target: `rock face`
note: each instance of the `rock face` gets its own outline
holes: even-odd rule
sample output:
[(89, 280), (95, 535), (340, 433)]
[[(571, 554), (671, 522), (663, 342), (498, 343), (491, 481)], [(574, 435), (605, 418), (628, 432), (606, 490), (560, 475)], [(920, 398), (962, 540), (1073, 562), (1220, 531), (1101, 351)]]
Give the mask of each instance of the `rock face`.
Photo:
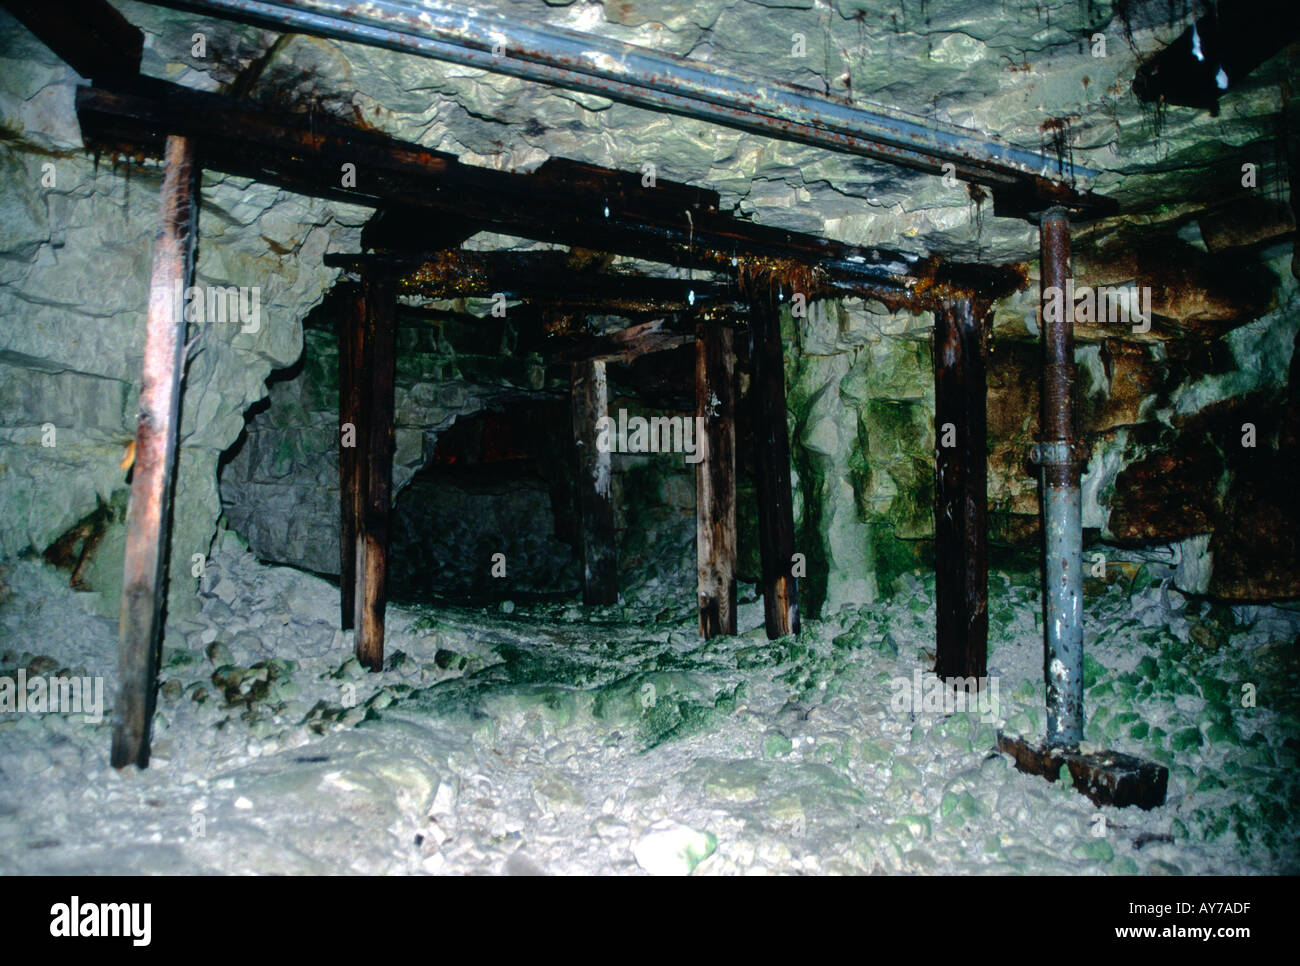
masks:
[(917, 539), (933, 533), (933, 387), (928, 340), (929, 319), (857, 303), (813, 303), (806, 320), (785, 319), (787, 346), (786, 363), (793, 460), (796, 471), (796, 530), (799, 535), (797, 550), (805, 554), (808, 566), (804, 606), (810, 614), (833, 613), (845, 605), (870, 603), (889, 589), (894, 576), (919, 564), (923, 550)]
[[(1192, 14), (1159, 2), (1117, 4), (805, 2), (529, 3), (496, 0), (478, 6), (587, 30), (980, 129), (1022, 146), (1047, 146), (1064, 130), (1073, 159), (1100, 171), (1095, 187), (1136, 213), (1078, 228), (1074, 266), (1078, 284), (1149, 286), (1153, 316), (1148, 332), (1091, 321), (1078, 325), (1079, 421), (1093, 448), (1084, 486), (1086, 526), (1105, 542), (1179, 548), (1183, 589), (1240, 600), (1300, 594), (1292, 484), (1297, 304), (1294, 258), (1282, 239), (1295, 226), (1275, 139), (1286, 67), (1279, 57), (1234, 86), (1208, 140), (1202, 111), (1173, 107), (1154, 114), (1127, 89), (1139, 61), (1176, 37)], [(1037, 540), (1037, 489), (1023, 458), (1037, 427), (1039, 364), (1034, 226), (992, 216), (962, 185), (842, 155), (415, 57), (236, 25), (124, 0), (118, 6), (146, 32), (144, 72), (203, 89), (223, 89), (254, 64), (247, 96), (262, 103), (341, 116), (492, 168), (526, 170), (560, 156), (712, 187), (744, 217), (859, 244), (1029, 265), (1030, 287), (997, 306), (989, 364), (990, 516), (998, 541), (1027, 549)], [(54, 547), (110, 615), (118, 608), (126, 485), (125, 448), (133, 437), (158, 170), (84, 156), (72, 104), (76, 76), (4, 12), (0, 19), (0, 558)], [(206, 173), (196, 282), (259, 291), (258, 326), (200, 325), (186, 376), (169, 571), (169, 613), (181, 617), (193, 608), (195, 556), (208, 553), (221, 512), (263, 557), (326, 573), (336, 569), (336, 378), (329, 327), (302, 326), (336, 278), (320, 261), (325, 250), (355, 251), (369, 212)], [(890, 590), (897, 576), (925, 563), (932, 526), (933, 406), (928, 320), (854, 302), (815, 304), (808, 318), (784, 320), (799, 549), (808, 565), (804, 594), (812, 614), (870, 601)], [(502, 400), (561, 390), (563, 376), (516, 355), (503, 331), (487, 326), (402, 337), (394, 479), (398, 493), (430, 459), (439, 433)], [(615, 459), (621, 551), (629, 569), (680, 581), (691, 565), (693, 492), (688, 466), (622, 455)], [(744, 448), (740, 451), (742, 578), (757, 575), (757, 544)], [(572, 521), (551, 496), (551, 522), (535, 507), (550, 549), (532, 556), (558, 574)], [(520, 240), (481, 234), (473, 248), (524, 247)], [(1257, 168), (1256, 189), (1241, 188), (1243, 164)], [(206, 54), (195, 55), (194, 32), (206, 35)]]
[[(254, 413), (220, 473), (223, 508), (229, 524), (247, 538), (253, 551), (266, 560), (291, 564), (321, 573), (338, 574), (339, 493), (338, 340), (332, 329), (333, 315), (326, 314), (327, 328), (307, 328), (304, 350), (297, 365), (272, 380), (268, 405)], [(441, 374), (452, 358), (449, 338), (432, 347), (408, 330), (400, 335), (395, 411), (394, 493), (399, 493), (431, 455), (435, 438), (458, 418), (480, 411), (496, 390), (474, 392), (461, 381), (444, 385)], [(318, 314), (314, 326), (323, 324)]]
[[(19, 134), (0, 143), (3, 268), (0, 272), (0, 378), (4, 400), (0, 413), (0, 556), (44, 549), (102, 504), (117, 502), (128, 485), (123, 464), (126, 444), (133, 439), (143, 342), (146, 291), (157, 212), (157, 170), (131, 172), (82, 156), (71, 103), (76, 76), (5, 15), (0, 52), (0, 119)], [(185, 377), (171, 542), (169, 613), (179, 617), (193, 609), (193, 555), (208, 553), (220, 510), (216, 474), (219, 457), (241, 432), (244, 411), (266, 393), (264, 381), (273, 369), (294, 363), (301, 350), (302, 319), (331, 283), (336, 271), (323, 268), (320, 255), (329, 247), (352, 247), (365, 214), (359, 209), (311, 201), (247, 181), (208, 174), (203, 178), (196, 285), (257, 288), (260, 310), (257, 328), (216, 322), (199, 326)], [(96, 565), (87, 570), (90, 587), (101, 591), (105, 612), (117, 612), (123, 525), (116, 517), (98, 544)]]
[(1102, 538), (1129, 545), (1180, 544), (1183, 553), (1202, 557), (1194, 567), (1189, 562), (1175, 581), (1183, 590), (1236, 600), (1276, 599), (1300, 596), (1300, 558), (1296, 552), (1300, 530), (1293, 499), (1297, 458), (1295, 344), (1300, 325), (1296, 315), (1298, 293), (1284, 257), (1267, 263), (1279, 279), (1273, 306), (1249, 323), (1205, 340), (1186, 338), (1171, 342), (1150, 357), (1152, 391), (1142, 409), (1145, 418), (1123, 428), (1107, 429), (1096, 438), (1090, 470), (1103, 519), (1097, 520)]
[[(1266, 254), (1263, 259), (1233, 256), (1246, 273), (1250, 298), (1215, 321), (1204, 315), (1186, 328), (1170, 318), (1157, 338), (1122, 327), (1079, 326), (1076, 348), (1078, 425), (1092, 452), (1083, 479), (1085, 526), (1094, 540), (1129, 548), (1178, 546), (1201, 561), (1184, 567), (1177, 582), (1183, 590), (1232, 599), (1270, 599), (1300, 595), (1300, 557), (1295, 554), (1300, 527), (1285, 497), (1297, 458), (1294, 424), (1294, 353), (1300, 292), (1288, 270), (1289, 254)], [(783, 319), (799, 546), (809, 562), (805, 604), (812, 613), (832, 614), (846, 603), (865, 603), (890, 590), (895, 576), (925, 563), (933, 530), (933, 382), (928, 317), (880, 314), (852, 303), (816, 303), (805, 319)], [(1026, 458), (1040, 421), (1041, 348), (1035, 336), (1037, 284), (997, 307), (988, 362), (989, 508), (994, 542), (1033, 551), (1039, 546), (1038, 485)], [(1187, 282), (1176, 303), (1206, 305), (1205, 282)], [(755, 536), (741, 544), (756, 553)], [(1254, 425), (1253, 444), (1246, 437), (1246, 424)]]
[[(1202, 111), (1175, 107), (1157, 113), (1128, 89), (1140, 62), (1180, 35), (1197, 11), (1158, 0), (1049, 5), (1035, 0), (836, 0), (832, 4), (803, 0), (689, 0), (547, 3), (530, 0), (481, 0), (475, 10), (569, 27), (771, 77), (849, 99), (967, 126), (1052, 156), (1058, 132), (1065, 134), (1070, 158), (1101, 172), (1098, 189), (1140, 206), (1214, 199), (1218, 208), (1246, 162), (1256, 163), (1261, 193), (1285, 178), (1281, 166), (1268, 163), (1288, 67), (1280, 56), (1234, 84), (1209, 142)], [(659, 177), (714, 187), (723, 201), (760, 221), (858, 243), (1003, 261), (1031, 258), (1037, 233), (1025, 222), (987, 217), (960, 183), (817, 149), (446, 63), (289, 34), (263, 62), (249, 96), (279, 105), (312, 106), (495, 168), (528, 170), (556, 156), (638, 172), (652, 163)], [(117, 1), (127, 17), (147, 31), (146, 70), (207, 90), (227, 85), (274, 44), (277, 34), (125, 0)], [(198, 30), (208, 38), (204, 56), (195, 56), (191, 36)], [(49, 110), (39, 98), (23, 110)]]
[[(423, 315), (399, 312), (391, 591), (398, 597), (503, 597), (574, 590), (578, 586), (571, 440), (567, 396), (567, 366), (543, 367), (539, 359), (519, 358), (501, 351), (513, 338), (510, 320), (441, 318), (435, 326)], [(226, 521), (261, 559), (332, 575), (339, 572), (338, 349), (332, 306), (327, 304), (309, 318), (301, 361), (272, 379), (268, 399), (251, 417), (220, 471), (220, 487)], [(685, 570), (694, 566), (694, 471), (679, 455), (615, 453), (612, 458), (617, 534), (623, 566), (630, 581), (665, 576), (681, 584)], [(616, 394), (609, 407), (633, 416), (656, 414), (634, 399)], [(493, 574), (493, 555), (503, 553), (507, 581)]]

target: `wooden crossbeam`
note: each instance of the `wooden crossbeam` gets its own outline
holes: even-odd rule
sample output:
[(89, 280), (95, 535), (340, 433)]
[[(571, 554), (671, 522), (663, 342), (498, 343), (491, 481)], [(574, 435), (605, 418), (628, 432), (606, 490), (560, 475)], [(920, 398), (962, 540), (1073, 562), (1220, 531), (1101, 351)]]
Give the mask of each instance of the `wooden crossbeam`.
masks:
[[(328, 119), (276, 111), (152, 79), (143, 79), (130, 92), (84, 87), (77, 91), (77, 114), (86, 146), (98, 150), (157, 154), (165, 131), (193, 136), (203, 152), (205, 167), (277, 185), (310, 196), (340, 199), (386, 210), (363, 231), (364, 247), (428, 253), (438, 225), (447, 219), (540, 241), (629, 255), (668, 264), (729, 273), (748, 260), (758, 260), (771, 271), (803, 276), (808, 299), (823, 294), (855, 294), (922, 309), (951, 294), (953, 285), (980, 285), (982, 297), (993, 299), (1024, 286), (1023, 271), (959, 267), (883, 249), (858, 247), (748, 221), (715, 210), (712, 195), (659, 179), (654, 188), (633, 189), (625, 173), (602, 171), (599, 176), (560, 165), (542, 176), (463, 165), (453, 156)], [(622, 182), (625, 190), (611, 194), (600, 178)], [(344, 163), (354, 165), (355, 185), (341, 177)]]
[(119, 633), (119, 693), (115, 708), (111, 762), (117, 769), (132, 764), (146, 768), (150, 753), (150, 725), (154, 706), (156, 665), (161, 640), (168, 535), (178, 435), (186, 324), (181, 295), (191, 279), (197, 216), (197, 168), (193, 143), (175, 135), (167, 139), (147, 314), (142, 379), (132, 482), (128, 514)]
[(683, 311), (717, 305), (734, 305), (738, 296), (734, 283), (727, 280), (666, 278), (595, 268), (585, 255), (566, 251), (490, 252), (455, 250), (416, 256), (385, 253), (363, 254), (326, 254), (324, 265), (358, 272), (379, 267), (397, 277), (398, 293), (434, 299), (501, 296), (537, 305), (608, 314), (637, 314), (656, 311)]

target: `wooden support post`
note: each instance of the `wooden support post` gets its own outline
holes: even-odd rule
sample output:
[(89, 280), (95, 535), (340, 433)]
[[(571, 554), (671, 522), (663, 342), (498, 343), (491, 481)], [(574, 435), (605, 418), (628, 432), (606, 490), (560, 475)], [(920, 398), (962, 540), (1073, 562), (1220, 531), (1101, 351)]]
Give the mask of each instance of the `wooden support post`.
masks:
[(614, 604), (618, 597), (617, 562), (610, 452), (600, 452), (597, 442), (601, 419), (608, 417), (608, 395), (605, 361), (587, 360), (571, 364), (571, 388), (573, 431), (577, 463), (578, 511), (580, 521), (584, 603), (590, 605)]
[(774, 295), (758, 294), (751, 299), (750, 325), (752, 378), (750, 385), (761, 557), (767, 636), (772, 640), (800, 629), (797, 586), (793, 573), (794, 533), (783, 353), (777, 303)]
[(735, 435), (734, 412), (734, 334), (730, 327), (713, 324), (700, 326), (696, 340), (696, 411), (702, 431), (696, 447), (703, 447), (703, 459), (696, 464), (697, 504), (697, 573), (700, 634), (706, 638), (736, 634), (736, 560), (737, 552)]
[(987, 425), (985, 359), (985, 329), (987, 314), (968, 299), (955, 299), (943, 302), (936, 311), (933, 348), (936, 398), (935, 527), (937, 634), (935, 674), (943, 678), (983, 678), (987, 672)]
[(150, 285), (134, 467), (128, 516), (119, 633), (119, 693), (115, 710), (111, 762), (117, 769), (132, 764), (146, 768), (150, 752), (150, 726), (155, 697), (155, 672), (161, 639), (168, 537), (177, 443), (185, 334), (183, 293), (191, 276), (197, 216), (197, 169), (192, 141), (169, 135), (165, 148), (165, 166), (160, 198), (160, 226), (156, 236)]
[(341, 629), (346, 630), (354, 628), (355, 591), (357, 548), (357, 522), (361, 514), (361, 497), (363, 490), (360, 479), (361, 453), (364, 442), (360, 435), (362, 387), (365, 375), (361, 368), (366, 306), (363, 287), (349, 285), (341, 302), (338, 320), (339, 382), (340, 556), (340, 585)]
[(1166, 804), (1169, 772), (1167, 767), (1126, 754), (1107, 750), (1084, 752), (1051, 744), (1040, 747), (1032, 745), (1020, 736), (1006, 735), (999, 731), (997, 738), (997, 750), (1010, 756), (1020, 772), (1042, 776), (1049, 782), (1057, 781), (1061, 773), (1061, 766), (1065, 765), (1074, 788), (1099, 806), (1126, 808), (1134, 804), (1145, 811)]
[(355, 653), (360, 663), (371, 670), (382, 670), (384, 655), (384, 621), (387, 597), (386, 588), (394, 429), (395, 321), (395, 287), (390, 277), (378, 275), (364, 279), (364, 320), (360, 366), (361, 397), (359, 408), (359, 505), (356, 536)]

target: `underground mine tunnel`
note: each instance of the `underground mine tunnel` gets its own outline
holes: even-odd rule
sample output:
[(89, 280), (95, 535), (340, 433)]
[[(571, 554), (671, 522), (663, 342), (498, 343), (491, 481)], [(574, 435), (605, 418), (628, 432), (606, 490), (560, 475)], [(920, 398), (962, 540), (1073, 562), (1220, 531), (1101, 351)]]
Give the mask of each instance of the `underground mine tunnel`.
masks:
[(1294, 4), (1044, 0), (664, 0), (484, 0), (469, 17), (459, 0), (0, 0), (0, 871), (11, 873), (1293, 874), (1299, 871), (1300, 311), (1296, 229), (1298, 12)]

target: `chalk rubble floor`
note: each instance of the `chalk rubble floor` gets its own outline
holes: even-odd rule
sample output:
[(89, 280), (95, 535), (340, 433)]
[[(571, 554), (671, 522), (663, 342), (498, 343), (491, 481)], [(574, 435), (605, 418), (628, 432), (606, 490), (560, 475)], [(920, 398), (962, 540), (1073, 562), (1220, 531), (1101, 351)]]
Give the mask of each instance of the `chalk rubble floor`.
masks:
[[(351, 637), (337, 631), (338, 590), (314, 575), (263, 565), (230, 542), (209, 562), (199, 617), (171, 624), (163, 656), (152, 766), (143, 772), (110, 768), (111, 710), (99, 724), (55, 713), (0, 714), (0, 873), (639, 873), (1298, 873), (1296, 613), (1273, 608), (1210, 608), (1155, 581), (1118, 580), (1087, 598), (1088, 741), (1170, 764), (1169, 804), (1152, 812), (1096, 808), (1066, 786), (1019, 774), (993, 748), (995, 728), (1041, 735), (1043, 699), (1038, 594), (1031, 577), (994, 574), (990, 580), (991, 656), (1000, 701), (986, 713), (894, 710), (898, 683), (933, 665), (933, 580), (912, 576), (891, 600), (808, 623), (800, 637), (766, 642), (753, 592), (742, 606), (742, 634), (705, 643), (696, 637), (690, 584), (641, 586), (619, 607), (586, 610), (572, 603), (466, 609), (389, 607), (386, 670), (367, 674), (351, 658)], [(44, 564), (26, 559), (6, 566), (11, 598), (0, 606), (0, 674), (102, 673), (109, 705), (115, 693), (116, 626)], [(1254, 706), (1241, 700), (1245, 683), (1255, 687)]]

